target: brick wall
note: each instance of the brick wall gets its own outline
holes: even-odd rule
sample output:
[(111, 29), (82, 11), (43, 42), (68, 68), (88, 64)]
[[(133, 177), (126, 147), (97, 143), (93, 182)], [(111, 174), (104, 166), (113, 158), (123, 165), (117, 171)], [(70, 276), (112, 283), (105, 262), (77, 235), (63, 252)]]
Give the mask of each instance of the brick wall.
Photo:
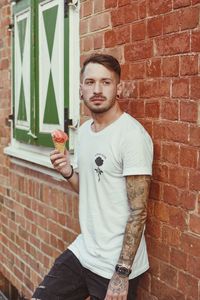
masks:
[[(200, 27), (199, 22), (200, 0), (87, 0), (81, 2), (81, 24), (80, 28), (81, 46), (81, 61), (92, 52), (97, 51), (115, 55), (122, 64), (122, 78), (124, 90), (120, 100), (121, 107), (142, 122), (153, 138), (155, 147), (154, 171), (149, 202), (149, 214), (147, 228), (147, 238), (151, 269), (144, 275), (140, 285), (139, 300), (196, 300), (200, 298), (200, 204), (200, 99), (200, 71), (199, 67), (200, 57)], [(10, 39), (6, 29), (9, 22), (9, 1), (2, 0), (0, 6), (0, 125), (0, 157), (1, 161), (0, 172), (0, 189), (2, 236), (2, 248), (0, 267), (4, 274), (20, 292), (28, 297), (35, 286), (50, 266), (55, 258), (70, 242), (79, 230), (77, 216), (77, 196), (62, 182), (54, 181), (51, 177), (15, 165), (3, 153), (3, 149), (9, 141), (10, 129), (7, 125), (5, 117), (10, 113)], [(82, 107), (82, 116), (88, 115), (87, 111)]]

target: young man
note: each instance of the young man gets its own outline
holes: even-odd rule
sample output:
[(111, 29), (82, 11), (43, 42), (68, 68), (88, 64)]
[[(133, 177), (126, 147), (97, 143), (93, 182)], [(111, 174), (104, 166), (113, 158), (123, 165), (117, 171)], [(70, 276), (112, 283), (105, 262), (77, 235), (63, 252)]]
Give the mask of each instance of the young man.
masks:
[(86, 59), (81, 72), (81, 97), (91, 113), (92, 119), (84, 123), (80, 128), (77, 149), (77, 165), (73, 168), (70, 164), (68, 153), (62, 154), (55, 150), (51, 154), (51, 161), (55, 169), (67, 179), (75, 191), (79, 192), (79, 214), (81, 233), (69, 247), (56, 261), (50, 272), (44, 279), (33, 295), (33, 299), (50, 300), (85, 300), (89, 295), (91, 300), (135, 300), (138, 276), (147, 270), (149, 266), (144, 235), (145, 223), (147, 215), (147, 203), (152, 165), (153, 148), (151, 138), (139, 122), (121, 110), (117, 100), (121, 92), (120, 75), (120, 66), (117, 60), (110, 55), (96, 54)]

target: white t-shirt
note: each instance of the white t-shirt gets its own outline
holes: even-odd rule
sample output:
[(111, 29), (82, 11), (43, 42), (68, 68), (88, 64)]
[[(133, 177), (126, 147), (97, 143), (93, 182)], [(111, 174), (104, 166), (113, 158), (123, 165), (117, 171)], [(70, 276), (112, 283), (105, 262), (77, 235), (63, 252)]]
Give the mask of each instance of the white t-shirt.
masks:
[[(121, 252), (125, 228), (129, 215), (129, 210), (125, 176), (130, 175), (151, 175), (152, 171), (152, 166), (153, 148), (152, 141), (149, 135), (140, 123), (126, 113), (123, 113), (117, 120), (99, 132), (93, 132), (91, 129), (92, 120), (87, 121), (80, 127), (79, 136), (79, 141), (77, 149), (77, 164), (79, 175), (79, 217), (81, 229), (81, 233), (69, 247), (69, 248), (77, 257), (84, 267), (101, 276), (110, 279), (113, 274)], [(133, 263), (132, 272), (129, 277), (131, 279), (145, 272), (149, 267), (145, 240), (143, 235)]]

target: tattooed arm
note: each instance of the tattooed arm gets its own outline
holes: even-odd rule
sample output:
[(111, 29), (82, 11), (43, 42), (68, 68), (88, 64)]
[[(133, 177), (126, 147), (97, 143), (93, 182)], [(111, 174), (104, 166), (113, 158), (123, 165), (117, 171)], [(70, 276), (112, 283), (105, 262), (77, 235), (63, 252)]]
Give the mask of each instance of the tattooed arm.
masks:
[[(134, 259), (141, 239), (145, 224), (147, 216), (147, 201), (149, 193), (150, 181), (150, 176), (145, 175), (141, 175), (133, 176), (126, 176), (126, 183), (128, 199), (130, 214), (127, 223), (124, 236), (123, 244), (118, 263), (127, 267), (127, 268), (131, 268)], [(107, 294), (105, 300), (119, 299), (126, 300), (128, 291), (128, 277), (121, 277), (115, 272), (109, 283)]]

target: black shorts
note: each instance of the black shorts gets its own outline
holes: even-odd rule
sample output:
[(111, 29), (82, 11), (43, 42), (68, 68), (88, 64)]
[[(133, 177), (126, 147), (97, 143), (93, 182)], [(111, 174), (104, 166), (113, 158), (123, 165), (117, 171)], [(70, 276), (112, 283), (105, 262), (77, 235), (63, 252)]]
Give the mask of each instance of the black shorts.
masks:
[[(103, 300), (106, 294), (109, 280), (96, 274), (85, 268), (81, 265), (79, 261), (76, 257), (70, 250), (67, 250), (56, 259), (54, 264), (50, 271), (35, 291), (32, 297), (33, 298), (44, 300), (85, 300), (89, 295), (91, 300)], [(136, 292), (138, 284), (139, 277), (132, 279), (129, 282), (128, 300), (136, 300)]]

